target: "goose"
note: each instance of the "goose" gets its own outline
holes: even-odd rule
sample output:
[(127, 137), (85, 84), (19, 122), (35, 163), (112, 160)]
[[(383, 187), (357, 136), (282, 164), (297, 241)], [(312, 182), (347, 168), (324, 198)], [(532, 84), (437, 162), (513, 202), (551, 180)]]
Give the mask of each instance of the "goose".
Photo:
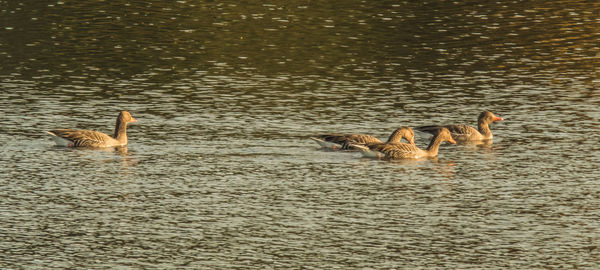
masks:
[(130, 123), (137, 122), (137, 120), (131, 116), (129, 112), (125, 111), (121, 111), (117, 117), (114, 137), (101, 132), (89, 130), (60, 129), (47, 131), (48, 134), (52, 135), (52, 138), (58, 146), (71, 147), (90, 147), (97, 148), (123, 146), (127, 145), (128, 141), (126, 132), (127, 124)]
[(421, 126), (414, 129), (423, 132), (429, 133), (434, 135), (439, 132), (440, 128), (445, 128), (449, 130), (451, 134), (453, 139), (461, 143), (465, 143), (489, 140), (493, 139), (493, 135), (489, 127), (490, 124), (496, 122), (505, 120), (503, 118), (496, 116), (490, 111), (484, 111), (480, 113), (478, 120), (478, 130), (470, 126), (462, 124), (459, 124), (440, 126), (433, 125), (429, 126)]

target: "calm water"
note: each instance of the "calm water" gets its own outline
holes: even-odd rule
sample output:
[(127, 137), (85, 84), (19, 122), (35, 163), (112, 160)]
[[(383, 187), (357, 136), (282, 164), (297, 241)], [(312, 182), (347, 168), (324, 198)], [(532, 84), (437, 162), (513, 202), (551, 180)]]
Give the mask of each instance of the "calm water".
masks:
[[(4, 2), (0, 7), (0, 103), (0, 268), (5, 269), (174, 269), (554, 269), (597, 269), (600, 262), (600, 91), (600, 3), (593, 1), (431, 1), (426, 3), (387, 1), (276, 1), (266, 4), (231, 1), (183, 1), (156, 3), (117, 1)], [(486, 147), (443, 145), (437, 160), (391, 162), (363, 159), (359, 154), (323, 151), (307, 137), (324, 132), (360, 132), (386, 138), (397, 126), (460, 123), (475, 125), (478, 113), (486, 108), (507, 120), (493, 125), (494, 143)], [(118, 110), (127, 109), (140, 121), (128, 129), (130, 144), (121, 150), (81, 150), (55, 147), (44, 131), (57, 128), (83, 128), (112, 132)], [(420, 136), (416, 143), (425, 148), (429, 137)]]

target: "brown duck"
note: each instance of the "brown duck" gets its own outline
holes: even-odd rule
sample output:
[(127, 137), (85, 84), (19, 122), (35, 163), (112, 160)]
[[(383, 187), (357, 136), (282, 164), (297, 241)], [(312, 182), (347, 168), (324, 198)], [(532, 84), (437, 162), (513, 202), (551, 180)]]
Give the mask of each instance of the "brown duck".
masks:
[(128, 123), (137, 122), (137, 120), (131, 116), (129, 112), (125, 111), (121, 111), (117, 118), (115, 131), (113, 137), (101, 132), (89, 130), (58, 129), (46, 132), (51, 135), (58, 146), (73, 147), (92, 147), (96, 148), (122, 146), (127, 145), (128, 141), (126, 131), (127, 125)]
[(503, 118), (495, 116), (492, 112), (487, 111), (483, 111), (478, 118), (478, 128), (476, 129), (472, 127), (467, 125), (459, 124), (440, 126), (421, 126), (414, 129), (423, 132), (429, 133), (434, 135), (439, 132), (440, 128), (445, 128), (449, 130), (451, 134), (453, 139), (460, 143), (483, 141), (492, 139), (493, 135), (489, 127), (490, 124), (499, 121), (503, 121)]

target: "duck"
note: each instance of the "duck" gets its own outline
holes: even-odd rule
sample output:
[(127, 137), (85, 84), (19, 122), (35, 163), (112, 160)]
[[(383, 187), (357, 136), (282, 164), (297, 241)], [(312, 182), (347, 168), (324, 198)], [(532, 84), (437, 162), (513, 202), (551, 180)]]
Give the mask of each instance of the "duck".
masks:
[(395, 143), (383, 145), (366, 146), (364, 145), (352, 145), (360, 150), (363, 156), (368, 157), (391, 160), (406, 159), (417, 159), (435, 157), (437, 156), (440, 145), (444, 142), (448, 142), (452, 144), (456, 144), (456, 142), (447, 128), (441, 128), (433, 137), (429, 145), (426, 149), (421, 149), (414, 144), (400, 143)]
[(114, 137), (101, 132), (90, 130), (59, 129), (47, 131), (46, 132), (51, 135), (57, 146), (70, 147), (80, 147), (101, 148), (123, 146), (127, 145), (128, 141), (126, 131), (128, 123), (133, 123), (138, 121), (127, 111), (121, 111), (117, 117)]
[(385, 143), (373, 136), (364, 134), (330, 134), (314, 136), (309, 138), (320, 144), (319, 145), (324, 148), (329, 148), (335, 150), (356, 150), (356, 145), (375, 145), (391, 143), (400, 143), (403, 138), (407, 140), (409, 144), (415, 144), (414, 139), (414, 131), (409, 127), (400, 127), (392, 132), (388, 139)]
[(488, 141), (493, 140), (493, 135), (490, 129), (489, 125), (496, 122), (505, 120), (504, 119), (495, 115), (489, 111), (482, 111), (478, 117), (478, 128), (476, 129), (470, 126), (462, 124), (456, 124), (440, 126), (433, 125), (416, 127), (415, 129), (422, 132), (429, 133), (434, 135), (439, 132), (440, 128), (445, 128), (449, 130), (453, 139), (460, 143), (464, 143)]

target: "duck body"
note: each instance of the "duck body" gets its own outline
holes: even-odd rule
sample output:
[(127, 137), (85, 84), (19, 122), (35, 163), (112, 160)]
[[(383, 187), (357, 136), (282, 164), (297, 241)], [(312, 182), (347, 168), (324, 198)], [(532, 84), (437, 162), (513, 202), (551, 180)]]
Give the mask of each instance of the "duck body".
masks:
[(394, 144), (381, 145), (380, 147), (368, 147), (367, 146), (368, 150), (364, 148), (360, 149), (361, 152), (364, 157), (376, 158), (381, 159), (418, 159), (426, 156), (425, 151), (419, 148), (415, 145), (404, 143), (396, 143)]
[(423, 126), (415, 128), (420, 131), (432, 134), (437, 134), (442, 127), (448, 129), (452, 136), (456, 141), (465, 142), (469, 141), (490, 140), (493, 138), (493, 134), (490, 132), (484, 135), (476, 129), (470, 126), (461, 124), (457, 124), (453, 125), (433, 126)]
[(404, 138), (410, 143), (414, 144), (414, 131), (409, 127), (402, 127), (397, 129), (393, 132), (385, 143), (373, 136), (364, 134), (328, 134), (311, 137), (311, 139), (318, 143), (321, 147), (328, 148), (335, 150), (357, 150), (356, 146), (368, 146), (381, 145), (389, 143), (399, 143)]
[(53, 135), (52, 139), (56, 142), (57, 146), (70, 147), (109, 147), (126, 145), (128, 141), (119, 141), (108, 135), (104, 133), (96, 131), (88, 130), (57, 129), (59, 130), (55, 130), (47, 131), (48, 134)]
[(70, 147), (83, 147), (98, 148), (122, 146), (127, 145), (128, 141), (127, 139), (126, 128), (128, 123), (137, 122), (135, 118), (134, 119), (128, 111), (121, 111), (117, 118), (114, 136), (109, 135), (101, 132), (90, 130), (59, 129), (47, 131), (47, 133), (51, 135), (57, 146)]
[(320, 135), (310, 138), (318, 143), (321, 147), (328, 148), (335, 150), (355, 150), (355, 147), (351, 145), (364, 145), (374, 143), (383, 143), (377, 138), (369, 135), (361, 134), (329, 134), (325, 135)]

